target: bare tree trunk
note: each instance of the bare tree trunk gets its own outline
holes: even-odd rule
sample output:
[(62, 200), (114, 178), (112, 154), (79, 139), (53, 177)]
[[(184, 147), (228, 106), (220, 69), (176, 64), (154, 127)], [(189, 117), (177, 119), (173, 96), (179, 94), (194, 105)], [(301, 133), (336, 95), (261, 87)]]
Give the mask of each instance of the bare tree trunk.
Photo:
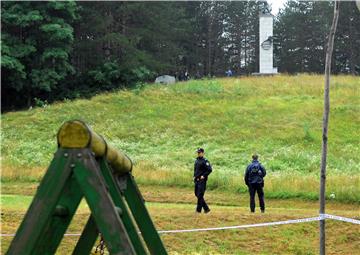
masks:
[[(29, 87), (27, 90), (26, 95), (27, 93), (27, 108), (29, 108), (31, 106), (32, 102), (32, 98), (31, 87)], [(30, 86), (30, 85), (29, 83), (28, 86)]]
[(240, 75), (242, 64), (242, 53), (243, 49), (242, 44), (242, 35), (243, 37), (242, 30), (241, 32), (239, 28), (238, 27), (237, 36), (238, 34), (237, 39), (238, 44), (239, 42), (238, 46), (238, 50), (239, 62), (238, 72)]
[(211, 31), (212, 33), (211, 28), (212, 24), (211, 20), (209, 20), (208, 29), (208, 76), (211, 77), (211, 46), (212, 48), (211, 43)]
[(245, 38), (244, 53), (245, 53), (244, 57), (245, 61), (244, 62), (246, 73), (248, 73), (248, 56), (247, 52), (248, 44), (247, 46), (248, 42), (248, 22), (246, 19), (245, 34)]
[(238, 51), (239, 61), (238, 59), (239, 63), (239, 66), (237, 71), (238, 71), (239, 74), (241, 72), (242, 62), (242, 56), (241, 58), (242, 54), (242, 48), (241, 39), (237, 40), (241, 43), (239, 43)]
[[(320, 209), (319, 211), (320, 215), (325, 214), (325, 198), (326, 176), (326, 168), (327, 152), (328, 130), (329, 111), (330, 107), (329, 92), (329, 88), (331, 67), (331, 63), (334, 41), (334, 40), (339, 13), (339, 9), (340, 1), (335, 0), (334, 11), (334, 15), (328, 41), (328, 45), (326, 53), (325, 72), (324, 98), (323, 128), (322, 151), (321, 161), (320, 186)], [(319, 227), (320, 233), (320, 241), (319, 239), (320, 247), (320, 255), (325, 255), (325, 219), (321, 219)]]
[[(210, 78), (212, 75), (212, 70), (213, 68), (211, 64), (212, 51), (213, 27), (212, 28), (214, 19), (213, 16), (214, 15), (213, 10), (215, 6), (215, 2), (214, 1), (210, 1), (206, 11), (208, 16), (207, 19), (207, 26), (208, 24), (207, 31), (207, 48), (208, 52), (207, 61), (207, 74)], [(214, 43), (215, 45), (215, 40)]]
[(355, 55), (353, 41), (354, 40), (353, 35), (353, 24), (354, 17), (351, 17), (349, 23), (349, 32), (350, 50), (350, 73), (353, 75), (355, 75)]

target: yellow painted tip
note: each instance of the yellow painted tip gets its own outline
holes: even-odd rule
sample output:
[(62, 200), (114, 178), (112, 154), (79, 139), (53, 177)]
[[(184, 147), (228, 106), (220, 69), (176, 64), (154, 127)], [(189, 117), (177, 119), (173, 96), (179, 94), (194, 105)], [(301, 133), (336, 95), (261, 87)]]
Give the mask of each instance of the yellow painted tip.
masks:
[(63, 148), (75, 149), (76, 148), (90, 148), (94, 153), (96, 157), (105, 157), (115, 171), (120, 174), (131, 172), (132, 168), (132, 162), (125, 154), (111, 146), (107, 144), (103, 138), (96, 133), (91, 130), (84, 122), (77, 120), (72, 120), (64, 123), (59, 130), (57, 135), (58, 141), (59, 146)]
[(76, 120), (72, 120), (74, 121), (68, 121), (63, 124), (59, 130), (57, 135), (58, 143), (60, 147), (67, 148), (84, 148), (89, 147), (91, 140), (91, 132), (84, 122), (83, 124), (83, 122)]

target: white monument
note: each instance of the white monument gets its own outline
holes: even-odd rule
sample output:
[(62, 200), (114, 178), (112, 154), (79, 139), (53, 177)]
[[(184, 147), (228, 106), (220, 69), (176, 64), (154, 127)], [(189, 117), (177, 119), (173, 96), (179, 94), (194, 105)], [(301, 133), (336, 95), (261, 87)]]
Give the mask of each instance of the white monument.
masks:
[(259, 18), (259, 51), (260, 55), (259, 60), (259, 74), (273, 74), (277, 73), (277, 68), (273, 68), (273, 15), (270, 13), (260, 13)]

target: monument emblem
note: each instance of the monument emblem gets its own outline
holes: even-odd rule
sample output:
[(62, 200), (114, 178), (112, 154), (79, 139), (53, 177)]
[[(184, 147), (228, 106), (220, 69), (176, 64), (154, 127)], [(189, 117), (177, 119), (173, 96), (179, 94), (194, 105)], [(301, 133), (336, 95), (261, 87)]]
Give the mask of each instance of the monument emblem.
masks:
[(266, 40), (261, 43), (261, 47), (265, 50), (270, 50), (272, 45), (272, 39), (273, 41), (272, 37), (268, 37)]

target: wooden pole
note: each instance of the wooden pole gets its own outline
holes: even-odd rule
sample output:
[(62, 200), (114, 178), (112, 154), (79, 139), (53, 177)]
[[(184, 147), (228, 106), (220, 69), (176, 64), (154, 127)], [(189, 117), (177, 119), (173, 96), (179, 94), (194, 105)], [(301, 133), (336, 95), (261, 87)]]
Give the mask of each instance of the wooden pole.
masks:
[(123, 153), (107, 143), (102, 137), (90, 129), (84, 122), (78, 120), (66, 121), (59, 130), (57, 136), (58, 141), (58, 145), (63, 148), (85, 148), (89, 147), (94, 153), (96, 157), (100, 157), (104, 156), (110, 164), (115, 172), (119, 174), (124, 174), (132, 171), (132, 163), (128, 156)]
[[(319, 214), (325, 214), (325, 198), (326, 176), (326, 168), (327, 152), (328, 130), (329, 111), (330, 107), (329, 92), (330, 75), (331, 69), (331, 63), (334, 41), (334, 40), (339, 13), (339, 9), (340, 1), (335, 0), (334, 11), (334, 15), (332, 24), (328, 40), (328, 44), (326, 52), (325, 73), (324, 98), (323, 128), (322, 151), (321, 161), (320, 184), (320, 207)], [(325, 219), (321, 219), (319, 227), (320, 233), (320, 255), (325, 255)]]

